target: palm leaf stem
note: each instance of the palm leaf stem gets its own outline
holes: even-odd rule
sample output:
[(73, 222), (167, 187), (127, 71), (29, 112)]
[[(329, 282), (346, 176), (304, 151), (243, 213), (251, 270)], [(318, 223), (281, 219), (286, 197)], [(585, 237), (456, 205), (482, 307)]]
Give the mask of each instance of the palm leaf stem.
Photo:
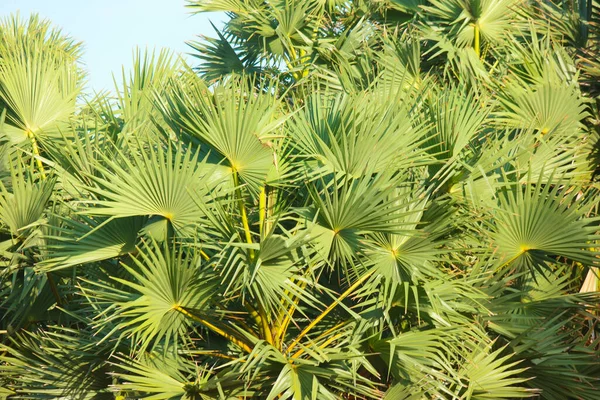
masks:
[[(27, 136), (30, 140), (32, 147), (32, 152), (36, 160), (36, 163), (39, 170), (41, 179), (44, 180), (46, 179), (46, 175), (43, 164), (40, 158), (40, 152), (38, 144), (36, 139), (32, 131), (28, 129)], [(47, 272), (46, 275), (51, 291), (55, 299), (57, 305), (60, 306), (61, 304), (60, 296), (55, 282), (49, 272)]]
[(475, 22), (474, 27), (474, 49), (476, 54), (480, 59), (480, 52), (481, 54), (480, 45), (480, 31), (479, 24)]
[(237, 360), (238, 358), (233, 356), (227, 355), (217, 351), (210, 351), (212, 352), (201, 353), (203, 354), (210, 355), (208, 356), (215, 357), (230, 360)]
[[(306, 55), (306, 51), (302, 50), (300, 50), (300, 58), (301, 62), (308, 61)], [(308, 70), (307, 68), (303, 68), (301, 72), (301, 77), (305, 77), (307, 76), (309, 71)]]
[(46, 275), (51, 291), (52, 292), (56, 302), (57, 306), (61, 306), (61, 301), (59, 293), (55, 282), (50, 273), (51, 272), (47, 272)]
[[(241, 216), (245, 234), (245, 237), (248, 244), (252, 244), (253, 243), (246, 209), (243, 197), (239, 185), (239, 177), (237, 171), (233, 170), (233, 182), (236, 189), (235, 193), (238, 200), (239, 211)], [(273, 338), (265, 310), (259, 303), (258, 310), (254, 309), (250, 304), (246, 303), (245, 306), (253, 317), (261, 329), (263, 337), (268, 343), (273, 344)], [(250, 262), (253, 262), (255, 258), (255, 253), (253, 249), (249, 249), (249, 254)]]
[(373, 269), (364, 275), (352, 285), (343, 293), (329, 306), (306, 327), (287, 348), (289, 353), (299, 342), (306, 335), (340, 303), (362, 284), (376, 271)]
[[(291, 62), (299, 62), (301, 63), (305, 61), (306, 57), (306, 52), (300, 49), (299, 51), (300, 55), (296, 52), (290, 40), (289, 47), (289, 55), (292, 61), (285, 60), (287, 68), (291, 71), (293, 67)], [(292, 74), (295, 80), (298, 81), (302, 78), (308, 76), (308, 69), (304, 67), (301, 71), (293, 73)]]
[(266, 311), (263, 306), (259, 303), (258, 306), (258, 311), (261, 318), (263, 334), (265, 338), (265, 339), (268, 343), (273, 345), (274, 342), (273, 337), (272, 331), (269, 324), (269, 320), (267, 319), (267, 315)]
[[(244, 201), (239, 185), (239, 179), (237, 171), (233, 170), (233, 183), (236, 188), (235, 192), (238, 200), (238, 205), (241, 218), (245, 234), (245, 238), (248, 244), (253, 244), (249, 223), (245, 205)], [(249, 249), (249, 253), (250, 261), (253, 261), (255, 257), (255, 253), (253, 249)]]
[(277, 191), (276, 187), (267, 187), (266, 209), (265, 228), (265, 232), (270, 232), (272, 226), (272, 222), (271, 218), (274, 212), (274, 207)]
[[(339, 329), (348, 323), (348, 321), (342, 321), (327, 330), (314, 339), (315, 342), (325, 337), (331, 333)], [(292, 355), (292, 358), (296, 358), (300, 356), (305, 350), (306, 348), (302, 347), (304, 348), (301, 348)], [(319, 347), (324, 348), (324, 344), (329, 343), (337, 338), (342, 335), (341, 333), (335, 335), (324, 343)]]
[(266, 317), (266, 313), (263, 307), (259, 306), (258, 310), (253, 307), (252, 305), (245, 301), (244, 306), (248, 311), (250, 315), (254, 320), (260, 330), (262, 338), (266, 340), (268, 343), (273, 344), (273, 337), (268, 321)]
[(260, 331), (262, 328), (262, 320), (260, 315), (256, 309), (249, 303), (248, 302), (244, 302), (243, 304), (250, 316), (255, 322)]
[[(275, 342), (278, 347), (281, 348), (285, 335), (293, 314), (295, 310), (298, 305), (300, 297), (296, 295), (292, 303), (292, 304), (287, 311), (282, 311), (282, 313), (285, 312), (285, 315), (280, 315), (278, 319), (282, 321), (279, 325), (275, 331)], [(307, 283), (302, 281), (299, 285), (303, 291), (306, 287)]]
[[(290, 57), (292, 61), (294, 61), (298, 59), (297, 53), (296, 52), (291, 43), (290, 42), (289, 49)], [(285, 61), (286, 65), (289, 70), (292, 71), (293, 67), (290, 61), (286, 60)], [(292, 74), (295, 80), (298, 81), (300, 76), (297, 72), (293, 72)]]
[[(330, 344), (344, 335), (343, 331), (342, 333), (338, 333), (334, 335), (318, 346), (321, 350), (326, 349), (329, 344)], [(305, 350), (305, 348), (300, 348), (297, 352), (292, 355), (292, 359), (298, 358)]]
[(27, 136), (30, 140), (32, 147), (32, 151), (34, 156), (36, 160), (37, 166), (40, 172), (41, 178), (46, 180), (46, 176), (42, 161), (41, 162), (40, 156), (39, 145), (38, 147), (37, 141), (32, 131), (28, 130), (27, 132)]
[(258, 337), (260, 337), (260, 335), (249, 325), (244, 320), (240, 320), (236, 322), (239, 323), (240, 326), (253, 336)]
[(200, 253), (203, 258), (207, 261), (211, 258), (201, 249), (200, 248)]
[(241, 349), (248, 353), (252, 353), (252, 347), (239, 338), (232, 332), (228, 332), (228, 329), (225, 327), (218, 327), (210, 322), (198, 316), (193, 314), (184, 308), (179, 305), (175, 305), (172, 309), (199, 323), (212, 331), (217, 334), (228, 340), (235, 345)]
[(266, 185), (262, 187), (262, 188), (259, 195), (259, 231), (261, 238), (263, 237), (264, 227), (266, 212), (266, 204), (267, 200), (266, 193)]
[[(290, 62), (284, 57), (285, 58), (283, 58), (287, 68), (290, 72), (293, 68)], [(297, 73), (292, 73), (293, 78), (297, 81), (298, 80), (297, 75)]]

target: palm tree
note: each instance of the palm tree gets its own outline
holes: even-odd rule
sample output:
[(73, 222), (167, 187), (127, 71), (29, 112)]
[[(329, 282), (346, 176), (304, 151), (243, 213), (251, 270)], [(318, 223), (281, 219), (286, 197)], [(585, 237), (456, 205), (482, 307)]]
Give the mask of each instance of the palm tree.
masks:
[[(587, 78), (593, 69), (578, 59), (579, 50), (559, 36), (561, 25), (534, 5), (519, 2), (434, 0), (430, 2), (190, 1), (194, 11), (228, 11), (231, 19), (217, 37), (193, 44), (204, 63), (196, 71), (167, 53), (138, 53), (114, 99), (104, 95), (76, 104), (81, 78), (74, 42), (39, 19), (5, 21), (0, 28), (0, 95), (6, 116), (2, 126), (0, 313), (0, 398), (298, 399), (596, 399), (599, 369), (598, 289), (590, 286), (598, 255), (597, 112)], [(17, 131), (30, 141), (10, 140)]]

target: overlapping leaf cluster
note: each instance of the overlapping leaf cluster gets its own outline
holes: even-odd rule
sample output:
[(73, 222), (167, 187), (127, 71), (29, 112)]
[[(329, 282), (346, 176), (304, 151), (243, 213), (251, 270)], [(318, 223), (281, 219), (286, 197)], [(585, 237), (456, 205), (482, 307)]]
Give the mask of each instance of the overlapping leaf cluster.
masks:
[(191, 43), (202, 63), (196, 71), (168, 54), (137, 53), (132, 71), (116, 89), (116, 95), (79, 96), (84, 76), (77, 62), (80, 46), (39, 18), (5, 20), (0, 26), (0, 102), (3, 111), (0, 132), (0, 398), (15, 399), (412, 399), (597, 399), (600, 373), (598, 309), (598, 140), (597, 63), (600, 14), (597, 2), (534, 3), (510, 0), (346, 1), (283, 0), (279, 1), (206, 0), (189, 2), (192, 11), (226, 11), (231, 19), (216, 36)]

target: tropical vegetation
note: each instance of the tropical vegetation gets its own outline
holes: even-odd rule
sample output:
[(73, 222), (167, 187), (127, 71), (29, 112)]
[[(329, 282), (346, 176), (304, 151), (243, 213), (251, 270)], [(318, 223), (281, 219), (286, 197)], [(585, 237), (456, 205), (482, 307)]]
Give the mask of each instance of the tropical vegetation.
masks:
[(80, 44), (38, 16), (4, 18), (0, 30), (0, 399), (517, 399), (600, 399), (600, 298), (598, 294), (600, 87), (600, 3), (595, 0), (353, 0), (189, 0), (190, 12), (226, 12), (228, 22), (212, 36), (189, 41), (193, 66), (168, 52), (139, 51), (113, 91), (86, 95)]

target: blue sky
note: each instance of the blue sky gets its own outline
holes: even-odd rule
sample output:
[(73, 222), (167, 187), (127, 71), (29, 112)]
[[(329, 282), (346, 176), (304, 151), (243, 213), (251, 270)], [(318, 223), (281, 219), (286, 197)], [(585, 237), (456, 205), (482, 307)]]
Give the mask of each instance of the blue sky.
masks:
[(179, 53), (188, 53), (191, 49), (185, 44), (185, 40), (195, 40), (198, 34), (215, 36), (209, 20), (220, 27), (226, 15), (219, 13), (199, 14), (191, 15), (185, 7), (185, 0), (0, 0), (0, 16), (4, 18), (19, 10), (23, 18), (35, 12), (50, 20), (73, 38), (84, 43), (84, 50), (83, 62), (89, 74), (88, 87), (95, 90), (113, 89), (112, 73), (121, 74), (121, 67), (129, 68), (132, 62), (133, 50), (138, 46), (142, 48), (168, 48)]

